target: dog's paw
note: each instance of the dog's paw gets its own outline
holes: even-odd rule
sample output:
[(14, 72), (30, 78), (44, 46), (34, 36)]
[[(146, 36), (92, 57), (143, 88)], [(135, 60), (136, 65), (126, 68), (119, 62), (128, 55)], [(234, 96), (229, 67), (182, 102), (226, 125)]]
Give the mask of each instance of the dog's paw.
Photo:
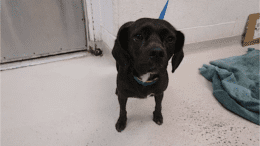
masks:
[(163, 122), (163, 117), (161, 113), (157, 113), (153, 112), (153, 120), (156, 124), (161, 125)]
[(117, 131), (120, 132), (124, 130), (126, 126), (126, 122), (127, 124), (126, 119), (123, 119), (119, 118), (115, 126)]

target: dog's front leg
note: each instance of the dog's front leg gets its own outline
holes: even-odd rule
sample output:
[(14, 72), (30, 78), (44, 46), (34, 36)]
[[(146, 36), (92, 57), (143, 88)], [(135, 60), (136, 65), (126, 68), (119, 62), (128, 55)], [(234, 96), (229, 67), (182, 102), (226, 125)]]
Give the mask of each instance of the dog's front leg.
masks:
[(120, 113), (119, 118), (115, 126), (117, 131), (120, 132), (124, 130), (126, 126), (127, 118), (126, 105), (128, 97), (126, 97), (121, 94), (119, 93), (121, 92), (116, 93), (118, 94), (118, 99), (120, 106)]
[(161, 94), (155, 94), (155, 104), (156, 102), (155, 111), (153, 113), (153, 120), (156, 124), (161, 125), (163, 122), (163, 117), (161, 111), (162, 107), (161, 105), (163, 97), (163, 93), (159, 93)]

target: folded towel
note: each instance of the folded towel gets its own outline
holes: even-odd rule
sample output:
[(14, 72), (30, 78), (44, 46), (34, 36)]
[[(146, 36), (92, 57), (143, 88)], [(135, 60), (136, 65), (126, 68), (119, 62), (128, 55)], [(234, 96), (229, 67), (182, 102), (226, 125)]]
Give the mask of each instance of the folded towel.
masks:
[(240, 56), (236, 56), (209, 62), (212, 65), (203, 64), (203, 67), (199, 69), (201, 74), (208, 80), (212, 82), (213, 90), (213, 94), (220, 103), (227, 109), (248, 120), (259, 125), (260, 125), (260, 118), (259, 114), (260, 108), (259, 85), (260, 76), (259, 73), (259, 50), (255, 50), (254, 48), (248, 48), (247, 54)]

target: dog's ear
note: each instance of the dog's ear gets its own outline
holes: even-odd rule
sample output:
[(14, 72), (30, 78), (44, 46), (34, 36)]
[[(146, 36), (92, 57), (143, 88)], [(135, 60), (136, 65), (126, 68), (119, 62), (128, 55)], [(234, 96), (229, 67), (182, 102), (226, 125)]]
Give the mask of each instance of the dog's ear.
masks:
[(177, 31), (177, 39), (175, 45), (174, 56), (172, 58), (172, 72), (173, 74), (176, 69), (177, 69), (184, 57), (184, 54), (183, 50), (184, 42), (185, 38), (183, 33), (181, 31)]
[(128, 22), (121, 26), (118, 32), (112, 52), (112, 54), (116, 61), (119, 66), (125, 67), (129, 65), (131, 61), (131, 57), (128, 51), (128, 40), (129, 26), (134, 22)]

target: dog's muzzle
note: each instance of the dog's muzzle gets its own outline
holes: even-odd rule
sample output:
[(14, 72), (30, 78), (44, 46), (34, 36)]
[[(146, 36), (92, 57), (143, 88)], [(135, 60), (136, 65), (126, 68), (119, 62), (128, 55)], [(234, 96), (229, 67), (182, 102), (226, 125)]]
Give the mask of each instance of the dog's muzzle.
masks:
[(159, 47), (155, 47), (155, 48), (150, 49), (149, 54), (150, 58), (153, 59), (157, 58), (158, 59), (163, 58), (165, 56), (165, 52)]
[(150, 66), (149, 72), (152, 72), (159, 69), (163, 68), (164, 64), (165, 66), (165, 61), (167, 61), (167, 56), (165, 51), (160, 47), (155, 47), (151, 49), (150, 49), (148, 53), (149, 57), (149, 61), (151, 62), (152, 66)]

